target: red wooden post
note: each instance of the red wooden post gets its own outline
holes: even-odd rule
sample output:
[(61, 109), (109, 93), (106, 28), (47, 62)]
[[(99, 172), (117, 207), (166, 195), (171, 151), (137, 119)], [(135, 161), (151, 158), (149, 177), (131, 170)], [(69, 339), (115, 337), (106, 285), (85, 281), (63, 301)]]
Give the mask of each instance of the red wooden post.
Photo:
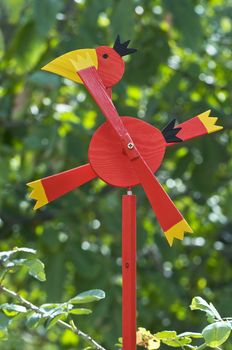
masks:
[(129, 190), (127, 195), (123, 195), (122, 200), (122, 277), (123, 281), (122, 290), (122, 328), (123, 346), (123, 350), (136, 350), (136, 196), (131, 194), (133, 193)]

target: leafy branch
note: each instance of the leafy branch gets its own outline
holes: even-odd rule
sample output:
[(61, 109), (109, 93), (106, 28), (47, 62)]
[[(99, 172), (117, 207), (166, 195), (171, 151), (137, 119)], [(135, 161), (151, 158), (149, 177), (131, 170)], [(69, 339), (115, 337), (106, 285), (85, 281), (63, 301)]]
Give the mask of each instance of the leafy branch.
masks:
[[(44, 304), (39, 307), (27, 300), (17, 293), (5, 287), (3, 283), (7, 274), (16, 271), (18, 267), (25, 267), (30, 275), (40, 281), (45, 281), (46, 279), (44, 268), (44, 264), (35, 256), (36, 252), (35, 250), (27, 248), (15, 248), (13, 251), (0, 252), (0, 291), (15, 300), (18, 303), (6, 303), (0, 305), (0, 340), (5, 340), (7, 338), (11, 323), (19, 318), (24, 319), (27, 327), (33, 329), (43, 325), (46, 330), (48, 330), (56, 324), (71, 331), (86, 341), (93, 349), (102, 350), (106, 350), (89, 335), (80, 330), (75, 324), (71, 316), (74, 315), (87, 315), (93, 312), (89, 309), (85, 308), (78, 308), (77, 305), (95, 302), (105, 298), (105, 293), (99, 289), (87, 291), (79, 294), (68, 301), (63, 303)], [(18, 255), (24, 255), (19, 258)]]
[[(40, 281), (46, 281), (44, 269), (44, 265), (36, 256), (36, 251), (28, 248), (16, 248), (10, 251), (0, 252), (0, 291), (17, 302), (0, 304), (0, 341), (7, 339), (8, 333), (14, 321), (23, 320), (28, 328), (33, 329), (43, 326), (46, 331), (57, 325), (69, 330), (80, 337), (90, 345), (87, 349), (106, 350), (89, 335), (80, 330), (74, 322), (71, 315), (88, 315), (93, 312), (91, 309), (77, 306), (98, 301), (106, 297), (104, 291), (97, 289), (84, 292), (77, 295), (66, 302), (62, 303), (50, 303), (44, 304), (38, 307), (17, 293), (5, 287), (4, 282), (8, 273), (14, 273), (20, 268), (25, 268), (31, 276)], [(158, 349), (163, 345), (174, 347), (178, 347), (184, 350), (202, 350), (207, 347), (220, 349), (219, 347), (227, 341), (231, 334), (232, 326), (232, 317), (222, 317), (212, 303), (209, 303), (200, 297), (194, 297), (190, 306), (191, 310), (199, 310), (205, 312), (209, 324), (200, 333), (192, 332), (186, 332), (179, 334), (175, 331), (164, 330), (153, 334), (144, 328), (139, 328), (137, 332), (137, 345), (145, 349), (152, 350)], [(120, 339), (118, 347), (122, 349), (122, 339)], [(200, 339), (201, 343), (195, 345)]]
[[(162, 344), (172, 347), (179, 347), (184, 350), (188, 349), (197, 350), (202, 350), (207, 347), (220, 349), (219, 347), (227, 341), (231, 334), (232, 326), (232, 318), (228, 317), (222, 318), (217, 310), (212, 303), (209, 303), (200, 297), (194, 297), (190, 306), (190, 310), (199, 310), (205, 312), (209, 323), (202, 331), (201, 333), (190, 332), (186, 332), (179, 334), (175, 331), (164, 331), (153, 334), (149, 331), (144, 328), (139, 328), (137, 334), (137, 345), (149, 350), (159, 349)], [(204, 341), (199, 345), (192, 345), (192, 342), (196, 342), (197, 339), (201, 339)]]

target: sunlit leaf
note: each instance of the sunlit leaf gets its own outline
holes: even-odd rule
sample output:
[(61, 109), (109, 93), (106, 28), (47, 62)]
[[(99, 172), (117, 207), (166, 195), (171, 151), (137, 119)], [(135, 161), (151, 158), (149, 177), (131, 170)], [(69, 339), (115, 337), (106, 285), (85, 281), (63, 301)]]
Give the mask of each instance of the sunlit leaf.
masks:
[(92, 313), (92, 310), (83, 308), (79, 308), (77, 309), (71, 309), (69, 312), (69, 314), (80, 315), (88, 315)]
[(105, 292), (101, 290), (95, 289), (97, 290), (90, 290), (79, 294), (75, 297), (71, 299), (70, 298), (70, 303), (74, 304), (78, 304), (87, 303), (98, 301), (105, 298)]
[(26, 313), (27, 311), (26, 307), (22, 306), (23, 305), (11, 304), (8, 303), (0, 305), (0, 309), (2, 309), (4, 313), (8, 316), (15, 316), (15, 314), (20, 313)]
[(213, 348), (218, 347), (224, 343), (226, 342), (226, 341), (229, 337), (231, 333), (231, 326), (229, 322), (221, 321), (219, 321), (211, 324), (204, 328), (202, 332), (203, 338), (204, 336), (205, 341), (208, 346)]
[(25, 265), (28, 266), (29, 270), (29, 274), (40, 281), (45, 281), (46, 279), (44, 268), (44, 264), (38, 259), (30, 259), (26, 261)]
[(210, 318), (209, 320), (211, 321), (215, 319), (221, 320), (221, 316), (220, 315), (212, 303), (207, 303), (203, 298), (199, 297), (194, 297), (191, 303), (190, 308), (192, 310), (200, 310), (206, 312), (206, 313)]

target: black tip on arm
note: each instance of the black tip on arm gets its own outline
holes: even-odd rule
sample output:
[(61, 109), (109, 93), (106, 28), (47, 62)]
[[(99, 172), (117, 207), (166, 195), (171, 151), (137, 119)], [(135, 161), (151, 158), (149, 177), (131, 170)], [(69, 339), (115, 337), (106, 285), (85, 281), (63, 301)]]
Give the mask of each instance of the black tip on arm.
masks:
[(178, 134), (178, 133), (181, 129), (181, 127), (177, 127), (175, 128), (176, 119), (172, 119), (168, 124), (162, 131), (162, 133), (167, 143), (171, 143), (173, 142), (178, 143), (184, 141), (176, 135)]

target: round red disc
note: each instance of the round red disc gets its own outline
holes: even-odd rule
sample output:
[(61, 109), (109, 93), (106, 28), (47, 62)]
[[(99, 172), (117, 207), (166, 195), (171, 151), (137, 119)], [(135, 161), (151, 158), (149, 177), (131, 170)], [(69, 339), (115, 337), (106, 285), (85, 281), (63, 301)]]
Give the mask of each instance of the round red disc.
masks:
[[(133, 169), (131, 162), (123, 150), (121, 142), (109, 122), (106, 122), (97, 129), (90, 142), (88, 154), (90, 163), (93, 169), (102, 180), (111, 185), (119, 187), (132, 187), (139, 184), (139, 180)], [(159, 167), (165, 154), (166, 143), (161, 131), (149, 124), (136, 118), (128, 117), (121, 117), (124, 124), (133, 140), (134, 143), (144, 159), (152, 170), (154, 173)]]

